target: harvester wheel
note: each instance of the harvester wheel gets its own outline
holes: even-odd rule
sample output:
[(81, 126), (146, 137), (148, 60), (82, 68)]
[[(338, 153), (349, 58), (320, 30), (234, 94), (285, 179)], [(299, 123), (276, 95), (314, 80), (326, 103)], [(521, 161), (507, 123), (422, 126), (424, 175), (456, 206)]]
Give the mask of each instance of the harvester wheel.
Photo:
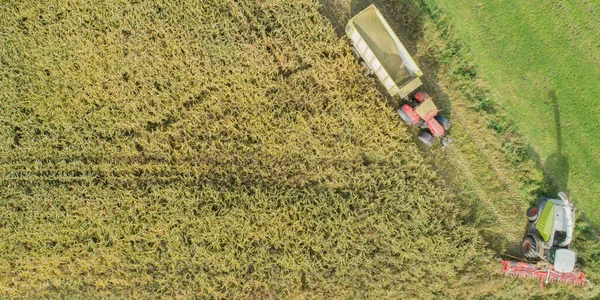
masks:
[(429, 133), (425, 131), (423, 131), (419, 133), (418, 138), (423, 144), (429, 147), (433, 145), (434, 144), (434, 140), (433, 136)]
[(410, 126), (414, 125), (413, 120), (405, 111), (400, 108), (397, 112), (398, 112), (399, 117), (403, 120), (403, 122)]
[(435, 118), (440, 124), (445, 129), (443, 130), (447, 130), (450, 129), (451, 125), (450, 121), (446, 118), (442, 116), (435, 116)]
[(538, 216), (538, 207), (536, 206), (532, 206), (527, 210), (526, 215), (528, 219), (530, 222), (534, 222), (537, 220)]
[(538, 256), (536, 250), (537, 245), (536, 240), (536, 239), (531, 236), (528, 236), (523, 239), (522, 244), (522, 252), (525, 257), (530, 258), (537, 258)]

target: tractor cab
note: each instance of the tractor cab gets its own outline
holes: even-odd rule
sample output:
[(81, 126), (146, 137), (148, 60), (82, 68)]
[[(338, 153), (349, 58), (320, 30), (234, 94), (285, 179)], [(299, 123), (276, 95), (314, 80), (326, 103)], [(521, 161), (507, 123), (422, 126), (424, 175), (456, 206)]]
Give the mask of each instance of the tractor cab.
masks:
[[(421, 142), (428, 146), (434, 145), (434, 137), (442, 137), (446, 131), (450, 128), (450, 123), (447, 118), (437, 115), (439, 111), (432, 98), (426, 92), (420, 91), (413, 96), (414, 100), (401, 106), (398, 110), (398, 114), (405, 123), (409, 125), (415, 125), (425, 130), (420, 132), (418, 137)], [(449, 138), (441, 138), (442, 146), (449, 144)]]
[(422, 119), (426, 126), (432, 134), (434, 136), (442, 136), (445, 130), (441, 124), (435, 118), (439, 111), (433, 100), (427, 93), (423, 92), (419, 92), (415, 95), (415, 99), (419, 104), (414, 110), (415, 114)]

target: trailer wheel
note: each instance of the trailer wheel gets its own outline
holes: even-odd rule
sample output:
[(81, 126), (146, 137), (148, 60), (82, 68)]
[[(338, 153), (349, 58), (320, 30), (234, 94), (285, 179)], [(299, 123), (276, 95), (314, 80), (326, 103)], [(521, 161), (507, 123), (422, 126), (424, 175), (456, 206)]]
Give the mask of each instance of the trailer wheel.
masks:
[(361, 58), (359, 53), (357, 49), (355, 48), (357, 47), (351, 46), (351, 52), (356, 59), (360, 59)]
[(531, 236), (528, 236), (523, 239), (522, 244), (522, 252), (525, 257), (530, 258), (536, 258), (538, 257), (536, 249), (537, 245), (537, 242), (535, 238)]
[(434, 143), (434, 139), (432, 135), (429, 132), (423, 131), (419, 133), (418, 138), (420, 141), (420, 142), (429, 147), (433, 145)]
[(445, 131), (446, 131), (450, 129), (451, 125), (450, 121), (446, 118), (442, 116), (435, 116), (435, 119), (441, 124)]
[(372, 75), (372, 71), (371, 70), (366, 63), (367, 62), (361, 61), (360, 63), (364, 73), (369, 76)]
[(537, 220), (538, 216), (538, 207), (536, 206), (532, 206), (527, 210), (526, 215), (528, 219), (530, 222), (534, 222)]

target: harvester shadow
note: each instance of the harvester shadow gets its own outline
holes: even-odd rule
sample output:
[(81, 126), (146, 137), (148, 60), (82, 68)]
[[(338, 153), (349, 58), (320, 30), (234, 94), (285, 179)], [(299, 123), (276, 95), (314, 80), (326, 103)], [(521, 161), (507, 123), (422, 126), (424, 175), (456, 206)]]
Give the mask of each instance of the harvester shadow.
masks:
[(545, 162), (542, 163), (542, 160), (538, 154), (530, 147), (528, 150), (530, 156), (537, 166), (543, 173), (543, 180), (542, 185), (539, 191), (539, 196), (555, 196), (558, 192), (562, 191), (568, 194), (569, 162), (568, 156), (564, 152), (563, 147), (562, 132), (559, 108), (557, 97), (555, 91), (551, 90), (548, 94), (548, 102), (551, 103), (554, 119), (556, 138), (556, 145), (555, 152), (546, 158)]
[[(569, 163), (568, 158), (563, 151), (562, 131), (561, 126), (560, 113), (558, 101), (555, 91), (552, 90), (548, 92), (548, 98), (545, 102), (551, 104), (554, 122), (556, 147), (554, 153), (547, 157), (544, 163), (539, 155), (530, 145), (528, 148), (529, 157), (535, 162), (537, 168), (543, 172), (543, 178), (542, 183), (537, 192), (537, 197), (531, 200), (531, 205), (540, 197), (547, 197), (556, 198), (559, 191), (565, 191), (568, 195), (568, 185)], [(521, 245), (520, 241), (507, 244), (507, 254), (513, 256), (522, 257)], [(525, 232), (526, 228), (522, 231)]]

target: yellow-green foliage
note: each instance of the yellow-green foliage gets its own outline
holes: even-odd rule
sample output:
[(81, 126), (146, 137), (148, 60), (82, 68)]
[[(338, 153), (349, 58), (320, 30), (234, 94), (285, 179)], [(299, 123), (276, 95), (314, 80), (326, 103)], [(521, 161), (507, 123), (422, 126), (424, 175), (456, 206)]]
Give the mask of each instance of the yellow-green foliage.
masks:
[(233, 1), (211, 0), (193, 4), (156, 1), (9, 3), (0, 4), (0, 222), (0, 293), (5, 296), (181, 296), (202, 295), (212, 297), (319, 297), (399, 298), (440, 296), (465, 297), (474, 292), (468, 288), (486, 279), (489, 256), (475, 230), (458, 222), (456, 200), (445, 192), (404, 127), (375, 88), (375, 82), (362, 75), (345, 42), (336, 37), (328, 21), (318, 14), (312, 1)]

